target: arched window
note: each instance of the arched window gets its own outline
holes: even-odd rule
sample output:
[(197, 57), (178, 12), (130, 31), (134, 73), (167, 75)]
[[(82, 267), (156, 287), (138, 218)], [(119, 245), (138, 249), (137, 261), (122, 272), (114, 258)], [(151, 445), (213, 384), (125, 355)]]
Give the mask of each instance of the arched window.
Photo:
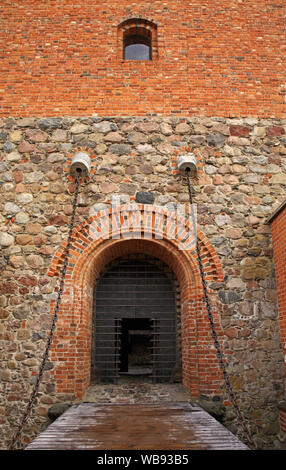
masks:
[(124, 32), (123, 41), (123, 58), (126, 60), (152, 60), (152, 46), (151, 31), (145, 29), (141, 27), (136, 27), (128, 29)]
[(140, 60), (150, 61), (157, 57), (157, 26), (148, 20), (138, 19), (131, 19), (125, 21), (119, 25), (118, 31), (119, 47), (119, 55), (122, 60), (135, 60), (142, 61)]

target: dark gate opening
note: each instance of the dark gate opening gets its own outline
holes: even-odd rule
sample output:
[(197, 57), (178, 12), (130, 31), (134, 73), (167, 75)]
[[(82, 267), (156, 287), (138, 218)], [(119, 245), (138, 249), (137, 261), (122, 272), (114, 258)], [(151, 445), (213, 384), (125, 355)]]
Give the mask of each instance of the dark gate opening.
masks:
[(122, 324), (120, 351), (120, 362), (119, 375), (124, 376), (124, 375), (135, 376), (147, 376), (152, 374), (153, 362), (153, 353), (152, 348), (153, 344), (151, 319), (123, 319)]
[(154, 382), (168, 382), (173, 381), (174, 373), (178, 378), (178, 370), (181, 366), (180, 350), (179, 317), (176, 310), (176, 292), (173, 274), (168, 267), (158, 260), (147, 256), (142, 259), (136, 255), (127, 259), (119, 259), (109, 265), (98, 281), (95, 287), (94, 306), (92, 363), (91, 377), (93, 382), (112, 383), (131, 375), (144, 378), (149, 377)]

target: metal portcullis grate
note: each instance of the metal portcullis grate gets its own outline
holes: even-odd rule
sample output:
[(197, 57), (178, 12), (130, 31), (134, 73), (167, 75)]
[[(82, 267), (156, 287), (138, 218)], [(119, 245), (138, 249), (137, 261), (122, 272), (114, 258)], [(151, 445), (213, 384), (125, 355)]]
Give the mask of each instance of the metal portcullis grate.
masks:
[(93, 381), (104, 383), (115, 383), (120, 376), (129, 375), (147, 375), (154, 382), (170, 382), (176, 363), (176, 319), (175, 296), (173, 284), (163, 271), (154, 264), (146, 261), (136, 259), (120, 262), (105, 273), (99, 280), (95, 288), (94, 305), (94, 338), (95, 344), (92, 362), (92, 377)]

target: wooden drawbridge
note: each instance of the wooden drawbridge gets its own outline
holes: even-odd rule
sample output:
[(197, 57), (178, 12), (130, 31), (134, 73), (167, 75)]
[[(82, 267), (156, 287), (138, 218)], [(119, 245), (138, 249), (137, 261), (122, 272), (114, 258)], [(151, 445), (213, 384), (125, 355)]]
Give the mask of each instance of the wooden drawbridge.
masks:
[(33, 441), (27, 446), (25, 450), (100, 450), (104, 449), (117, 450), (248, 450), (247, 446), (205, 411), (198, 406), (187, 402), (170, 403), (140, 404), (114, 404), (82, 403), (73, 405)]

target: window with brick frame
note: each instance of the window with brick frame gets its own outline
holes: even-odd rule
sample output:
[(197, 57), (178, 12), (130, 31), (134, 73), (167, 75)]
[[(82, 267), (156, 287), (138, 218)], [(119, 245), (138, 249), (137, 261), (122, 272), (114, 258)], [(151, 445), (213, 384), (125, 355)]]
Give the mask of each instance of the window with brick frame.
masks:
[(130, 60), (135, 60), (139, 61), (144, 60), (150, 61), (156, 59), (158, 55), (157, 40), (157, 25), (148, 20), (135, 18), (124, 21), (118, 26), (118, 52), (119, 58), (125, 61)]

